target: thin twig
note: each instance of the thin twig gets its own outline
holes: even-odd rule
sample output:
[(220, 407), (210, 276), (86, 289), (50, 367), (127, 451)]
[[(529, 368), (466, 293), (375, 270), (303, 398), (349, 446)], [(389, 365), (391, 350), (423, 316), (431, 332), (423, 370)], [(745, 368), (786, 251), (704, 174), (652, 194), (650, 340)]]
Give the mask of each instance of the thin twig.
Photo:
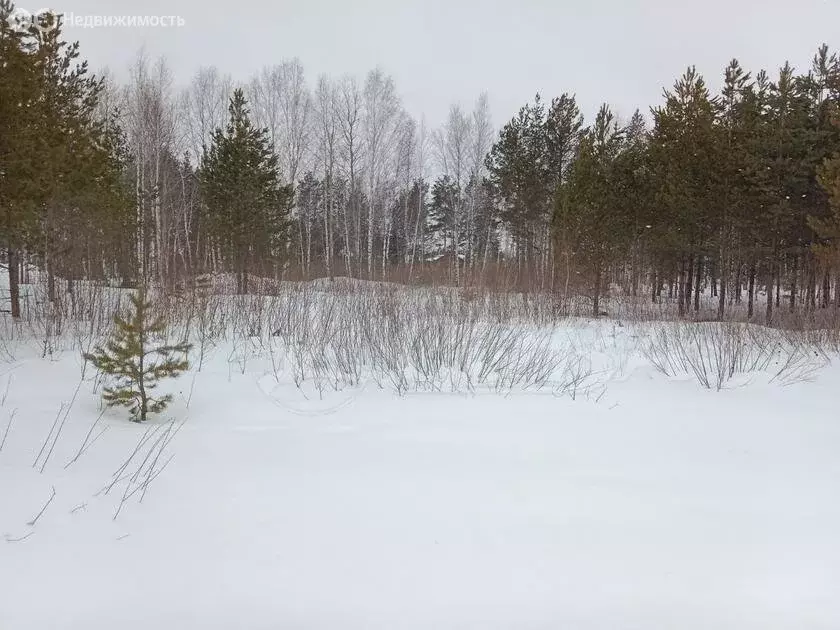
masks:
[[(127, 479), (123, 494), (113, 517), (116, 520), (126, 502), (138, 492), (142, 492), (139, 501), (143, 500), (151, 482), (159, 476), (172, 460), (174, 455), (170, 456), (163, 465), (157, 468), (157, 464), (162, 454), (186, 422), (185, 420), (176, 426), (174, 418), (166, 425), (159, 425), (168, 427), (155, 440), (147, 451), (145, 456), (133, 473), (128, 473), (112, 483), (108, 490), (119, 481)], [(142, 476), (146, 476), (141, 482), (136, 481)]]
[(93, 445), (109, 427), (107, 426), (103, 427), (95, 437), (89, 442), (88, 441), (94, 429), (103, 417), (106, 410), (104, 408), (98, 416), (86, 435), (82, 444), (79, 450), (73, 458), (65, 464), (64, 468), (65, 470), (79, 459), (86, 451), (89, 447)]
[(9, 376), (7, 380), (7, 384), (2, 397), (2, 400), (0, 400), (0, 406), (5, 406), (5, 405), (9, 391), (10, 385), (12, 381), (13, 374), (9, 374)]
[(1, 453), (5, 444), (12, 424), (14, 419), (17, 412), (16, 408), (11, 411), (7, 425), (3, 437), (1, 442), (0, 440), (0, 451)]
[(150, 483), (155, 479), (163, 472), (174, 457), (173, 453), (155, 473), (149, 477), (137, 488), (129, 495), (129, 499), (139, 488), (143, 488), (142, 489), (141, 497), (139, 501), (141, 504)]
[(62, 421), (57, 430), (51, 446), (44, 460), (39, 472), (43, 473), (48, 462), (59, 439), (60, 435), (72, 409), (76, 400), (79, 391), (83, 382), (84, 381), (80, 379), (72, 398), (64, 414)]
[(107, 495), (114, 486), (118, 483), (128, 478), (131, 475), (127, 474), (114, 479), (109, 483), (103, 487), (92, 496), (97, 497), (101, 495)]
[(46, 503), (41, 510), (33, 520), (27, 523), (28, 526), (34, 527), (37, 522), (44, 513), (54, 499), (56, 495), (56, 491), (54, 486), (52, 486), (52, 493), (49, 499)]
[(16, 538), (13, 538), (8, 535), (4, 536), (6, 542), (11, 543), (15, 543), (24, 541), (34, 534), (34, 531), (31, 531), (24, 536)]
[(188, 397), (186, 401), (186, 407), (189, 409), (193, 395), (197, 374), (198, 373), (194, 372), (192, 377), (191, 384)]
[(125, 487), (123, 495), (119, 503), (112, 520), (116, 520), (120, 512), (128, 497), (129, 491), (131, 487), (132, 483), (131, 479), (129, 479)]
[(37, 465), (52, 436), (59, 419), (65, 408), (66, 403), (62, 402), (59, 410), (51, 427), (50, 431), (34, 461), (31, 467), (35, 468)]
[(149, 427), (148, 427), (129, 456), (113, 475), (113, 480), (100, 491), (107, 495), (118, 482), (125, 478), (122, 474), (139, 451), (149, 438), (155, 434), (163, 425), (159, 425), (153, 430)]
[(147, 463), (157, 449), (158, 445), (162, 444), (165, 446), (166, 442), (166, 438), (173, 426), (173, 421), (166, 424), (167, 429), (161, 433), (146, 453), (144, 458), (134, 473), (131, 478), (131, 482), (135, 483)]

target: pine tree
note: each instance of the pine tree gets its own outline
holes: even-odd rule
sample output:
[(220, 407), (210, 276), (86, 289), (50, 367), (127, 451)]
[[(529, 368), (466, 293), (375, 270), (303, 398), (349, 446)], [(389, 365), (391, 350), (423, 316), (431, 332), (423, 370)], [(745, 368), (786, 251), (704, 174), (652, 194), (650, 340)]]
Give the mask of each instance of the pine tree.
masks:
[(48, 293), (51, 301), (55, 298), (54, 277), (57, 271), (66, 272), (66, 257), (74, 250), (80, 253), (87, 235), (102, 228), (129, 209), (129, 201), (120, 177), (124, 160), (120, 156), (121, 132), (113, 120), (102, 120), (97, 109), (104, 86), (103, 79), (89, 74), (87, 61), (80, 60), (79, 44), (63, 42), (61, 16), (47, 14), (46, 18), (53, 21), (53, 27), (40, 36), (37, 56), (41, 83), (41, 129), (50, 131), (41, 133), (44, 146), (41, 168), (43, 184), (40, 191), (41, 206), (38, 215), (38, 229), (26, 246), (35, 254), (40, 267), (46, 271), (49, 281)]
[(751, 110), (750, 94), (753, 89), (749, 73), (744, 71), (737, 60), (733, 59), (725, 70), (718, 130), (721, 150), (718, 162), (720, 169), (721, 199), (717, 216), (712, 218), (718, 228), (717, 241), (718, 251), (712, 254), (716, 259), (716, 269), (720, 278), (717, 317), (720, 321), (724, 318), (730, 270), (735, 263), (740, 270), (741, 260), (732, 260), (733, 244), (743, 223), (744, 208), (749, 201), (746, 175), (750, 158), (747, 141)]
[(623, 130), (623, 139), (620, 150), (611, 169), (611, 182), (607, 183), (613, 190), (615, 211), (621, 215), (622, 225), (626, 233), (614, 235), (619, 241), (622, 251), (629, 254), (631, 291), (633, 296), (637, 296), (641, 277), (643, 248), (647, 243), (648, 223), (645, 216), (650, 193), (650, 175), (648, 167), (648, 135), (644, 118), (637, 109)]
[(10, 19), (16, 6), (7, 0), (0, 0), (0, 231), (2, 235), (2, 245), (6, 252), (10, 291), (10, 310), (12, 317), (20, 317), (19, 282), (20, 257), (27, 236), (35, 223), (37, 197), (42, 181), (39, 168), (42, 158), (37, 149), (43, 145), (38, 117), (40, 85), (36, 60), (37, 42), (34, 31), (28, 32), (13, 25)]
[(513, 238), (517, 263), (521, 267), (533, 267), (535, 255), (535, 239), (548, 228), (550, 222), (555, 179), (550, 171), (551, 165), (547, 156), (547, 141), (545, 108), (538, 94), (533, 103), (525, 105), (514, 118), (503, 127), (486, 160), (489, 177), (502, 203), (500, 217)]
[(617, 182), (617, 165), (624, 143), (625, 130), (618, 127), (608, 106), (604, 103), (597, 114), (594, 126), (583, 135), (577, 157), (571, 166), (565, 191), (558, 206), (559, 217), (555, 221), (555, 225), (563, 225), (568, 232), (575, 247), (574, 256), (585, 262), (591, 275), (592, 284), (593, 316), (597, 318), (601, 314), (600, 303), (605, 272), (616, 250), (629, 235), (629, 218), (621, 206)]
[(720, 198), (720, 150), (719, 133), (715, 126), (719, 100), (711, 97), (704, 81), (694, 67), (689, 67), (670, 92), (665, 92), (666, 104), (653, 110), (654, 124), (651, 141), (651, 164), (655, 177), (651, 233), (659, 257), (677, 268), (678, 307), (680, 315), (684, 315), (690, 305), (693, 288), (697, 288), (695, 269), (699, 269), (713, 235), (712, 228)]
[[(810, 178), (808, 190), (802, 199), (807, 202), (802, 209), (808, 213), (807, 221), (811, 234), (806, 233), (810, 246), (804, 255), (808, 266), (808, 282), (805, 288), (808, 306), (811, 310), (816, 307), (817, 280), (817, 266), (822, 267), (822, 296), (820, 307), (827, 308), (830, 302), (831, 274), (836, 273), (837, 257), (836, 237), (826, 239), (824, 231), (826, 224), (833, 224), (836, 231), (840, 204), (837, 176), (838, 170), (837, 149), (840, 144), (840, 58), (836, 53), (829, 54), (828, 46), (823, 43), (813, 58), (811, 70), (803, 79), (803, 87), (809, 95), (810, 107), (809, 125), (810, 129), (810, 145), (806, 160)], [(835, 293), (835, 306), (840, 305)]]
[(424, 247), (425, 251), (435, 259), (445, 255), (449, 247), (453, 232), (452, 227), (454, 219), (457, 215), (454, 204), (458, 194), (457, 185), (449, 176), (444, 175), (436, 179), (432, 188), (431, 201), (425, 220), (425, 227), (426, 241)]
[[(831, 206), (831, 216), (822, 220), (811, 217), (809, 223), (822, 241), (814, 246), (815, 254), (822, 259), (828, 270), (833, 270), (836, 274), (840, 268), (840, 151), (833, 158), (827, 159), (818, 171), (818, 180), (828, 195)], [(835, 308), (840, 307), (840, 281), (835, 288)], [(840, 130), (840, 110), (835, 115), (835, 124)], [(827, 294), (823, 296), (824, 305), (828, 305), (828, 298)]]
[[(172, 398), (171, 394), (154, 398), (151, 394), (161, 379), (177, 376), (190, 367), (186, 355), (192, 347), (187, 341), (173, 345), (154, 345), (154, 340), (165, 332), (166, 325), (163, 317), (151, 317), (150, 312), (152, 305), (142, 289), (131, 296), (131, 311), (127, 319), (117, 314), (114, 319), (115, 329), (112, 337), (104, 347), (98, 346), (93, 353), (85, 353), (84, 358), (92, 363), (96, 368), (114, 381), (114, 385), (103, 389), (103, 399), (107, 406), (120, 406), (129, 407), (133, 422), (144, 422), (148, 413), (158, 413), (164, 410)], [(174, 358), (178, 354), (185, 355), (181, 358)]]
[(558, 98), (553, 99), (544, 122), (545, 134), (545, 158), (552, 187), (551, 193), (555, 194), (562, 183), (575, 156), (582, 135), (583, 117), (576, 103), (575, 96), (564, 93)]
[(281, 186), (278, 169), (278, 158), (270, 144), (267, 130), (255, 128), (252, 124), (243, 91), (239, 89), (234, 92), (229, 107), (230, 118), (226, 130), (217, 129), (213, 134), (211, 145), (204, 155), (199, 175), (203, 198), (208, 214), (208, 222), (220, 253), (237, 276), (237, 293), (247, 293), (247, 278), (256, 261), (277, 260), (285, 250), (288, 234), (288, 216), (293, 194), (291, 186)]
[(0, 169), (0, 215), (9, 265), (12, 316), (20, 315), (17, 285), (22, 252), (26, 251), (48, 271), (50, 300), (54, 297), (54, 269), (61, 250), (65, 255), (127, 206), (121, 181), (121, 161), (119, 155), (119, 131), (111, 121), (98, 120), (97, 109), (104, 82), (88, 73), (87, 63), (79, 60), (79, 43), (69, 44), (62, 39), (62, 23), (59, 15), (44, 12), (39, 19), (51, 28), (13, 28), (8, 18), (15, 7), (6, 0), (0, 0)]
[(797, 294), (796, 270), (806, 237), (811, 234), (806, 224), (807, 208), (812, 204), (807, 193), (812, 192), (813, 166), (808, 163), (813, 144), (808, 118), (810, 105), (803, 81), (795, 75), (792, 67), (787, 62), (779, 71), (778, 81), (769, 85), (766, 143), (769, 160), (768, 223), (764, 231), (768, 239), (767, 316), (767, 324), (772, 321), (773, 300), (772, 299), (774, 278), (776, 286), (775, 306), (779, 306), (781, 285), (785, 264), (791, 269), (787, 275), (790, 280), (790, 307), (794, 307)]
[[(740, 100), (736, 139), (737, 153), (742, 158), (739, 166), (741, 170), (736, 179), (739, 183), (738, 193), (742, 205), (735, 218), (738, 224), (735, 250), (739, 252), (746, 266), (748, 301), (747, 317), (751, 319), (754, 315), (757, 284), (760, 280), (761, 263), (767, 259), (772, 247), (769, 237), (769, 227), (774, 225), (769, 212), (775, 202), (772, 148), (768, 140), (770, 125), (770, 99), (771, 83), (767, 73), (763, 69), (756, 74), (754, 83), (745, 87)], [(733, 167), (730, 163), (729, 170), (731, 176)], [(739, 288), (736, 282), (736, 300)]]

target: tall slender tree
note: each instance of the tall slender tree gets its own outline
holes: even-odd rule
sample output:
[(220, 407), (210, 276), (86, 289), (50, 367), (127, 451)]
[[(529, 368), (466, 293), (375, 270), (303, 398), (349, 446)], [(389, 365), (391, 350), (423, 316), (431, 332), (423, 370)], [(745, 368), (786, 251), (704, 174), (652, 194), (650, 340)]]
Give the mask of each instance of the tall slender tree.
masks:
[(288, 236), (289, 208), (293, 193), (290, 185), (281, 185), (278, 170), (278, 159), (269, 142), (267, 130), (255, 128), (251, 122), (246, 99), (242, 90), (236, 89), (229, 104), (229, 121), (225, 130), (217, 129), (214, 133), (209, 147), (203, 157), (199, 176), (203, 199), (216, 246), (227, 267), (235, 273), (237, 293), (247, 293), (249, 272), (265, 271), (265, 262), (272, 262), (276, 267), (284, 258)]

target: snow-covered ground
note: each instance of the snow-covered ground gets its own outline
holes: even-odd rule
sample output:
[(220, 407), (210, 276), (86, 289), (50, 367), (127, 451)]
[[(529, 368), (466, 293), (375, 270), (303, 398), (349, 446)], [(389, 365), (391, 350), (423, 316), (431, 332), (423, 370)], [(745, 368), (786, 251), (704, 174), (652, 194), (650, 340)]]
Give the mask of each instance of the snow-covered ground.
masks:
[[(0, 380), (0, 629), (378, 629), (835, 629), (840, 627), (840, 424), (836, 409), (840, 367), (823, 362), (774, 380), (778, 362), (732, 377), (721, 390), (703, 388), (691, 374), (663, 375), (642, 349), (664, 324), (635, 325), (568, 319), (551, 332), (551, 344), (573, 346), (576, 357), (539, 387), (408, 387), (398, 394), (387, 379), (365, 377), (330, 389), (296, 382), (291, 370), (276, 369), (278, 359), (255, 343), (244, 361), (241, 340), (215, 343), (202, 364), (165, 387), (176, 395), (170, 410), (145, 426), (129, 423), (123, 410), (101, 411), (90, 367), (83, 378), (78, 349), (67, 343), (46, 357), (39, 339), (6, 344)], [(571, 364), (593, 367), (572, 387), (567, 382)]]

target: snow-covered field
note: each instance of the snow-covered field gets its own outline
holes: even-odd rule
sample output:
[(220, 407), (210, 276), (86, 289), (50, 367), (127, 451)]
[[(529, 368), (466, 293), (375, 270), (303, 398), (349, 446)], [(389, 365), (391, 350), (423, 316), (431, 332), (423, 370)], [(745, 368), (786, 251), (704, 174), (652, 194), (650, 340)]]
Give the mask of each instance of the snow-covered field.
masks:
[[(760, 354), (768, 337), (750, 339), (731, 377), (707, 387), (671, 353), (670, 369), (654, 348), (674, 347), (672, 325), (569, 319), (510, 341), (502, 353), (548, 360), (546, 378), (518, 379), (495, 358), (496, 377), (478, 378), (492, 343), (475, 341), (485, 354), (454, 353), (472, 375), (417, 374), (421, 360), (337, 381), (330, 367), (317, 378), (290, 357), (290, 342), (219, 336), (195, 368), (165, 387), (176, 395), (170, 410), (143, 427), (129, 422), (123, 410), (102, 411), (90, 366), (84, 375), (76, 338), (57, 343), (22, 334), (2, 346), (0, 374), (0, 630), (85, 629), (515, 629), (835, 629), (840, 627), (840, 429), (837, 401), (840, 367), (815, 351)], [(435, 335), (435, 329), (415, 329), (383, 313), (394, 335)]]

